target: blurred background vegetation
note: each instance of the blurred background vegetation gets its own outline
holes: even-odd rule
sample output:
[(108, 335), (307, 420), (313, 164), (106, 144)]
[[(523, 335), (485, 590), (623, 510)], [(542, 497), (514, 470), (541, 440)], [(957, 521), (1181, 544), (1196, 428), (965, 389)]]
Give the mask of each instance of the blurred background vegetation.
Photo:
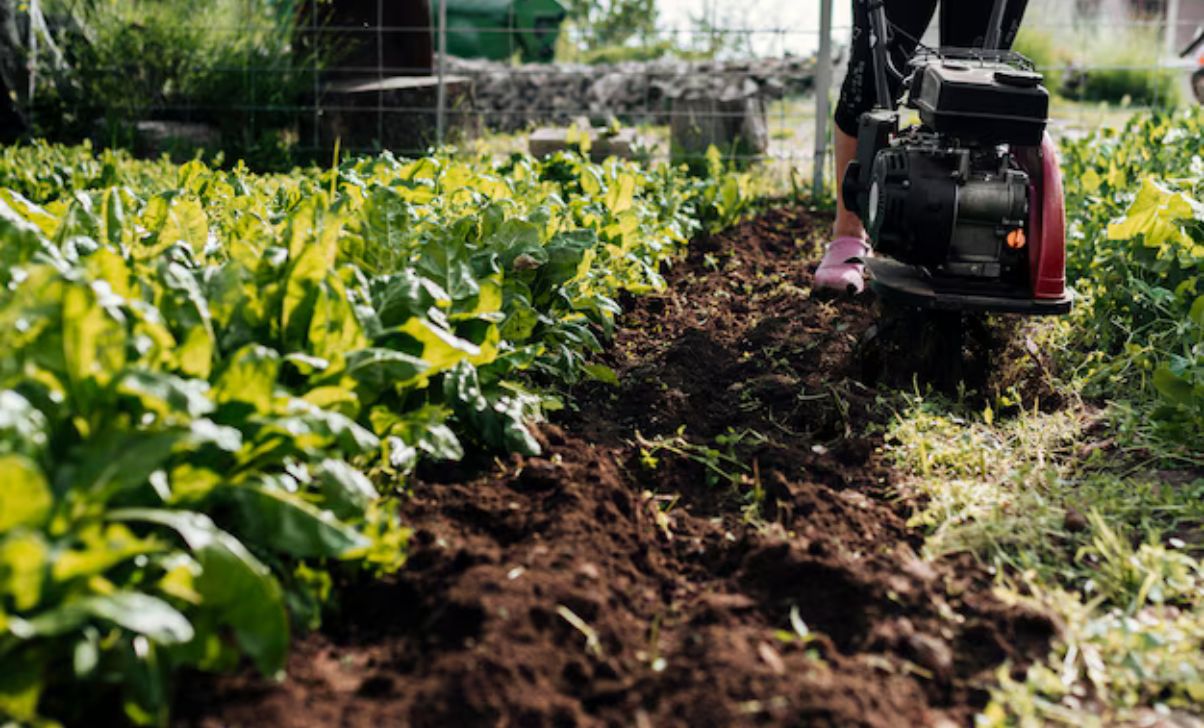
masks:
[(1045, 75), (1047, 87), (1054, 93), (1070, 100), (1108, 103), (1127, 106), (1175, 107), (1182, 102), (1183, 70), (1159, 68), (1163, 40), (1161, 28), (1155, 25), (1083, 25), (1077, 28), (1043, 28), (1035, 23), (1021, 29), (1013, 49), (1031, 59)]
[(42, 0), (42, 43), (35, 72), (40, 77), (33, 98), (26, 100), (27, 122), (37, 136), (72, 142), (88, 138), (105, 145), (128, 147), (134, 145), (134, 123), (149, 118), (207, 124), (218, 130), (226, 155), (267, 164), (287, 151), (289, 128), (295, 123), (295, 107), (309, 86), (316, 59), (308, 57), (293, 44), (298, 0), (211, 0), (200, 4), (189, 0)]
[[(137, 149), (136, 125), (147, 120), (194, 123), (216, 130), (217, 143), (200, 144), (230, 160), (244, 159), (254, 168), (283, 168), (294, 162), (299, 122), (312, 105), (317, 72), (332, 59), (296, 40), (301, 7), (312, 0), (129, 0), (0, 0), (0, 139), (12, 140), (19, 133), (70, 143), (88, 139), (99, 145)], [(1185, 69), (1160, 68), (1164, 46), (1157, 16), (1149, 22), (1120, 22), (1100, 7), (1081, 17), (1055, 0), (1033, 0), (1016, 46), (1046, 72), (1049, 88), (1064, 101), (1118, 107), (1174, 107), (1188, 101)], [(562, 0), (568, 15), (556, 46), (556, 61), (611, 63), (671, 57), (694, 60), (753, 56), (759, 51), (744, 28), (756, 26), (769, 1), (699, 0), (691, 4), (687, 28), (671, 27), (664, 13), (671, 0)], [(684, 0), (672, 5), (680, 22)]]

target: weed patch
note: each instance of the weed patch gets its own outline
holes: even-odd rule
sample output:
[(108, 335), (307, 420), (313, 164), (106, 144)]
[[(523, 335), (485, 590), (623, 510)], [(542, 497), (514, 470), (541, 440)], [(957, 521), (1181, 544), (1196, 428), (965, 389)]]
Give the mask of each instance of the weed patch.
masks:
[(1194, 470), (1159, 470), (1158, 464), (1183, 466), (1175, 452), (1159, 457), (1156, 442), (1120, 444), (1109, 436), (1106, 415), (1081, 407), (1050, 413), (1027, 411), (997, 421), (947, 402), (910, 396), (900, 399), (898, 415), (887, 435), (889, 457), (912, 476), (904, 483), (924, 504), (911, 520), (927, 532), (926, 554), (939, 559), (968, 551), (993, 567), (1000, 593), (1017, 602), (1035, 604), (1056, 614), (1063, 627), (1057, 644), (1047, 663), (1033, 666), (1020, 681), (1000, 672), (1001, 687), (980, 720), (981, 725), (1038, 725), (1049, 721), (1099, 725), (1138, 718), (1154, 709), (1195, 710), (1204, 686), (1204, 571), (1201, 566), (1204, 544), (1198, 540), (1204, 517), (1204, 459), (1196, 458)]

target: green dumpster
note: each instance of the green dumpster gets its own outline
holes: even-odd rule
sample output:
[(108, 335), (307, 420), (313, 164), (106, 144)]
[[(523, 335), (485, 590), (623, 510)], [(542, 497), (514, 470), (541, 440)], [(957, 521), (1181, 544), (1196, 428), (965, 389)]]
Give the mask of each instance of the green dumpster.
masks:
[[(525, 61), (552, 61), (560, 27), (566, 16), (565, 8), (555, 0), (447, 0), (447, 48), (450, 55), (468, 58), (508, 59), (517, 54)], [(433, 8), (438, 0), (431, 0)]]

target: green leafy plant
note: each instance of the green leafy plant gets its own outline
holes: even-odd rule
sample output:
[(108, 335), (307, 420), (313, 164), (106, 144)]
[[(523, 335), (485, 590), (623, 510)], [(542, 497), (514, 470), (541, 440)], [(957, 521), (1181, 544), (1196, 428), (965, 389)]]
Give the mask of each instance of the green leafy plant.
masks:
[(385, 156), (281, 176), (132, 161), (123, 155), (37, 145), (4, 151), (0, 159), (0, 491), (0, 718), (30, 722), (49, 715), (71, 721), (89, 714), (95, 693), (119, 691), (126, 719), (143, 725), (167, 722), (172, 672), (182, 667), (223, 671), (246, 659), (269, 676), (282, 671), (292, 625), (315, 626), (339, 563), (385, 572), (402, 564), (407, 534), (390, 496), (421, 461), (457, 460), (470, 450), (539, 451), (528, 427), (544, 403), (537, 384), (607, 375), (587, 359), (613, 328), (618, 294), (662, 288), (661, 266), (670, 263), (714, 207), (727, 178), (691, 179), (668, 167), (647, 169), (615, 160), (599, 166), (572, 155), (494, 163), (434, 157), (408, 161)]
[(1153, 413), (1168, 435), (1187, 442), (1204, 432), (1204, 243), (1204, 206), (1199, 201), (1204, 188), (1204, 173), (1199, 166), (1204, 115), (1197, 110), (1175, 114), (1145, 114), (1137, 116), (1119, 133), (1105, 131), (1083, 140), (1069, 142), (1062, 147), (1068, 209), (1070, 213), (1068, 275), (1083, 298), (1074, 320), (1071, 358), (1078, 362), (1090, 393), (1162, 396)]

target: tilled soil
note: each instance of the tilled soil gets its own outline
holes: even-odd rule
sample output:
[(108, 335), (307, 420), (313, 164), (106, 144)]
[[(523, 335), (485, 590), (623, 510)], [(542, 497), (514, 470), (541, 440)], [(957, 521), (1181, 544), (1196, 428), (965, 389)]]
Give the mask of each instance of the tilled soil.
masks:
[(882, 460), (874, 390), (857, 382), (856, 342), (874, 318), (868, 300), (819, 300), (808, 292), (825, 221), (802, 210), (783, 208), (691, 246), (689, 258), (670, 271), (667, 293), (628, 302), (616, 339), (602, 360), (616, 371), (620, 383), (581, 385), (565, 399), (573, 406), (540, 431), (546, 452), (539, 458), (513, 457), (474, 475), (432, 468), (414, 485), (403, 515), (414, 531), (408, 566), (387, 581), (350, 586), (322, 632), (297, 639), (281, 686), (248, 675), (191, 685), (182, 697), (181, 722), (194, 725), (631, 726), (969, 726), (1002, 662), (1018, 668), (1045, 655), (1053, 629), (1047, 618), (996, 601), (986, 574), (969, 558), (930, 564), (916, 557), (923, 536), (905, 526), (909, 504), (893, 489), (891, 468)]

